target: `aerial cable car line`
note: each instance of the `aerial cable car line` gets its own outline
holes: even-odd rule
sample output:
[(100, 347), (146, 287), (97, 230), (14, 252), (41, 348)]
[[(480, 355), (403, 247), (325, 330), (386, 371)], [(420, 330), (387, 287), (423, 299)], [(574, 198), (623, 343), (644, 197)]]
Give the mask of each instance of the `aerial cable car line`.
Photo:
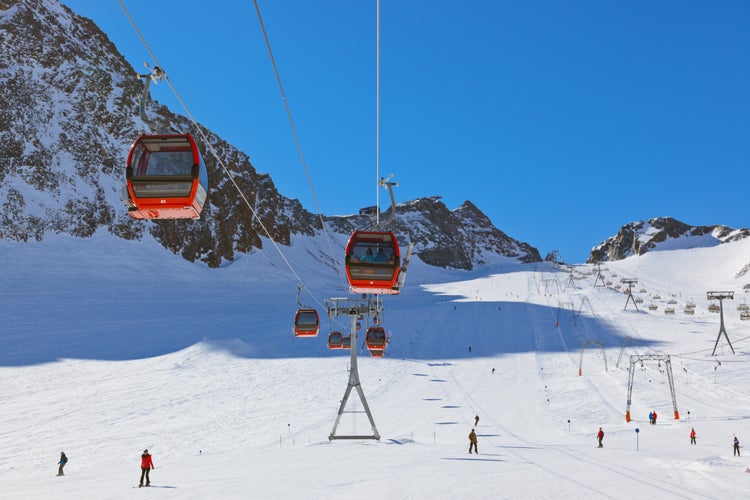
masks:
[[(200, 135), (204, 144), (214, 157), (240, 196), (251, 212), (253, 217), (257, 220), (260, 226), (298, 282), (302, 285), (303, 281), (274, 239), (241, 189), (217, 152), (206, 136), (202, 128), (198, 123), (179, 94), (153, 52), (125, 6), (122, 0), (117, 1), (136, 32), (139, 38), (154, 62), (154, 67), (159, 68), (160, 80), (164, 79), (183, 108), (187, 116)], [(324, 307), (322, 303), (318, 298), (308, 291), (308, 292), (317, 303)]]
[(340, 263), (336, 256), (332, 246), (331, 239), (326, 228), (314, 188), (310, 174), (296, 129), (289, 104), (285, 94), (280, 76), (265, 27), (257, 0), (254, 0), (254, 5), (270, 59), (281, 96), (292, 132), (297, 149), (308, 183), (317, 212), (328, 246), (330, 255), (335, 263), (334, 267), (343, 286), (343, 277), (340, 268)]

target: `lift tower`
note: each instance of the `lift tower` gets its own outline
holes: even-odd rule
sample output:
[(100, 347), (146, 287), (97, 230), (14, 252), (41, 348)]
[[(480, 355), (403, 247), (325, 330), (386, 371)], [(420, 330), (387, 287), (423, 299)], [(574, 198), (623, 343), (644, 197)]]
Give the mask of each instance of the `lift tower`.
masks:
[(720, 328), (712, 354), (714, 357), (719, 340), (723, 334), (733, 354), (735, 354), (734, 350), (725, 328), (723, 312), (723, 300), (728, 299), (733, 300), (733, 292), (729, 291), (709, 291), (707, 294), (707, 300), (718, 300), (720, 307)]
[(628, 285), (628, 295), (624, 309), (626, 311), (628, 303), (632, 300), (637, 312), (638, 310), (637, 305), (635, 300), (632, 294), (632, 285), (637, 284), (638, 280), (634, 278), (622, 278), (620, 282)]
[[(376, 300), (356, 301), (345, 298), (332, 298), (326, 300), (328, 317), (350, 316), (351, 354), (348, 384), (341, 402), (333, 428), (329, 436), (329, 440), (340, 439), (380, 439), (380, 435), (377, 429), (359, 379), (357, 360), (357, 322), (359, 317), (368, 316), (377, 317), (380, 311)], [(352, 389), (356, 389), (372, 430), (372, 434), (350, 435), (337, 434), (337, 429), (342, 415), (345, 411), (346, 405), (351, 394)]]
[(626, 422), (630, 422), (631, 418), (630, 409), (631, 411), (632, 394), (636, 362), (640, 362), (642, 366), (644, 361), (657, 361), (661, 367), (661, 362), (665, 363), (666, 370), (670, 391), (674, 412), (674, 419), (679, 421), (679, 413), (677, 408), (675, 388), (670, 355), (646, 354), (648, 355), (630, 355), (630, 361), (627, 400), (626, 415)]
[(606, 284), (601, 268), (601, 263), (597, 261), (597, 275), (595, 279), (594, 287), (599, 286), (597, 282), (601, 281), (601, 286), (606, 286)]

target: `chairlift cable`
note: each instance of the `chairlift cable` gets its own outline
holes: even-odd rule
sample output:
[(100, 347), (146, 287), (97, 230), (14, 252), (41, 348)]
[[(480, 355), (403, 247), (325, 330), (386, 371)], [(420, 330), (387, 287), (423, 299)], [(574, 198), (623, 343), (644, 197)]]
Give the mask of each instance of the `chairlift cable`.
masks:
[[(202, 128), (190, 112), (186, 104), (179, 94), (169, 78), (168, 74), (164, 72), (164, 78), (175, 96), (184, 109), (187, 116), (200, 135), (206, 148), (208, 148), (240, 196), (251, 212), (253, 217), (257, 220), (260, 226), (298, 282), (302, 286), (303, 281), (272, 236), (243, 192), (213, 146), (209, 141)], [(118, 0), (118, 2), (137, 34), (144, 46), (151, 56), (155, 65), (163, 70), (156, 57), (130, 14), (126, 8), (122, 0)], [(323, 304), (315, 295), (308, 291), (308, 292), (319, 305), (323, 306)]]
[[(380, 36), (381, 32), (380, 21), (380, 0), (377, 0), (376, 43), (376, 228), (380, 223), (380, 214), (379, 191), (380, 185), (378, 184), (380, 180), (380, 157), (381, 149), (380, 144), (381, 140), (380, 133), (380, 71)], [(395, 205), (393, 208), (395, 212)]]
[(285, 94), (279, 72), (273, 54), (269, 38), (267, 34), (257, 0), (253, 0), (256, 11), (274, 73), (294, 139), (300, 159), (301, 163), (303, 167), (317, 212), (329, 249), (330, 254), (335, 264), (335, 268), (343, 287), (344, 278), (340, 270), (340, 263), (335, 254), (331, 241), (317, 198), (310, 173), (308, 168), (297, 131), (294, 122), (289, 104)]

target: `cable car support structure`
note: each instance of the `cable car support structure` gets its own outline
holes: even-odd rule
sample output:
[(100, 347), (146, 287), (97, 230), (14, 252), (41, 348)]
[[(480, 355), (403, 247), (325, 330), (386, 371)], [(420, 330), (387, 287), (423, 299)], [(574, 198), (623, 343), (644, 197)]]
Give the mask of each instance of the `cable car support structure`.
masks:
[[(357, 359), (357, 321), (360, 316), (377, 316), (381, 310), (373, 300), (361, 301), (355, 301), (345, 298), (332, 298), (326, 300), (328, 317), (333, 318), (344, 316), (348, 316), (350, 320), (350, 331), (351, 339), (349, 380), (336, 417), (335, 423), (329, 436), (329, 440), (358, 440), (367, 439), (380, 440), (380, 435), (378, 431), (368, 404), (359, 378)], [(342, 434), (337, 432), (342, 415), (347, 412), (346, 407), (353, 390), (356, 390), (362, 405), (363, 411), (367, 416), (372, 430), (372, 434)], [(352, 413), (363, 413), (354, 411), (348, 411)]]

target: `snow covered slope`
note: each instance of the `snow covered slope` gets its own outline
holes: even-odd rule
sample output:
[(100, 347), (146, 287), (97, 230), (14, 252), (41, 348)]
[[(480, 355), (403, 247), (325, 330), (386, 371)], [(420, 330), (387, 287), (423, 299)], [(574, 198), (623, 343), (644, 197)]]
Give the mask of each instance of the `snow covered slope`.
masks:
[[(748, 458), (732, 456), (732, 437), (750, 440), (750, 321), (741, 321), (736, 306), (744, 301), (750, 252), (750, 239), (708, 248), (657, 252), (608, 263), (604, 274), (611, 287), (594, 286), (596, 266), (579, 266), (570, 274), (546, 263), (524, 264), (502, 259), (472, 271), (442, 270), (414, 261), (402, 295), (384, 298), (386, 328), (392, 337), (385, 359), (371, 359), (364, 350), (358, 363), (362, 384), (381, 436), (381, 441), (327, 441), (348, 379), (348, 356), (325, 349), (326, 321), (318, 339), (294, 339), (291, 330), (296, 307), (296, 282), (280, 257), (270, 250), (252, 253), (225, 267), (211, 269), (179, 259), (153, 241), (127, 241), (102, 233), (88, 239), (55, 236), (24, 244), (0, 241), (3, 287), (0, 291), (0, 377), (2, 381), (0, 425), (0, 489), (3, 498), (252, 498), (696, 498), (747, 498), (750, 494)], [(325, 315), (319, 299), (346, 296), (340, 282), (315, 266), (309, 241), (301, 237), (284, 250), (307, 286), (304, 300)], [(670, 354), (680, 419), (675, 421), (665, 366), (651, 361), (635, 365), (631, 423), (625, 423), (629, 358), (633, 354)], [(708, 290), (734, 290), (736, 300), (724, 302), (726, 328), (736, 354), (722, 338), (713, 357), (719, 317), (708, 312)], [(156, 466), (150, 491), (136, 489), (142, 449), (149, 448)], [(340, 428), (347, 432), (369, 432), (368, 420), (360, 413), (345, 413)], [(633, 295), (643, 299), (636, 310), (617, 286), (621, 278), (637, 278)], [(479, 455), (468, 455), (468, 437), (478, 414)], [(65, 477), (55, 477), (60, 450), (69, 456)], [(647, 425), (646, 416), (653, 409), (660, 415), (656, 426)], [(605, 430), (604, 449), (596, 448), (595, 432)], [(691, 447), (687, 434), (695, 427), (699, 444)], [(682, 312), (690, 300), (697, 304), (691, 317)]]

